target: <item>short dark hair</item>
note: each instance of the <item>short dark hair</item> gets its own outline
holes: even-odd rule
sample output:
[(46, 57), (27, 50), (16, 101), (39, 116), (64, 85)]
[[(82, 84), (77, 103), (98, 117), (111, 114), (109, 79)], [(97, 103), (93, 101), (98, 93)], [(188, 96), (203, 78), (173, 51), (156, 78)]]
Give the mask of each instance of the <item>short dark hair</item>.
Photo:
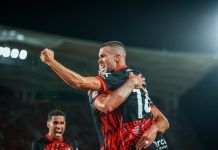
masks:
[(106, 42), (100, 45), (100, 48), (108, 46), (111, 47), (115, 47), (119, 46), (125, 48), (124, 44), (118, 41), (109, 41), (107, 42)]
[(64, 112), (60, 110), (56, 109), (51, 111), (48, 113), (48, 121), (51, 120), (52, 120), (52, 116), (64, 116), (64, 117), (66, 121), (66, 116)]

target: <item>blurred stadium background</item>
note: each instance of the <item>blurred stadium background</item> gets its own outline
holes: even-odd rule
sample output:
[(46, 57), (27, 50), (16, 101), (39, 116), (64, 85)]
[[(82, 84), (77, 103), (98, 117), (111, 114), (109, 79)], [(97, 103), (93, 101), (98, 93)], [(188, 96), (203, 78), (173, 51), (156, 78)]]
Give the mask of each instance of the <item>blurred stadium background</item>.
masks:
[(120, 40), (127, 46), (127, 65), (136, 67), (142, 71), (146, 78), (147, 88), (151, 97), (155, 103), (166, 116), (170, 123), (170, 128), (165, 134), (170, 150), (206, 150), (217, 149), (218, 121), (218, 41), (218, 0), (211, 0), (157, 1), (116, 1), (110, 0), (96, 1), (49, 1), (27, 1), (29, 2), (2, 0), (0, 6), (0, 127), (0, 150), (29, 150), (32, 141), (47, 132), (46, 124), (47, 114), (50, 110), (56, 108), (61, 109), (67, 113), (67, 127), (66, 136), (75, 138), (78, 142), (80, 150), (98, 150), (98, 141), (89, 105), (86, 91), (73, 89), (66, 84), (47, 66), (42, 63), (39, 58), (41, 51), (47, 47), (54, 50), (56, 59), (68, 67), (84, 75), (96, 75), (99, 44), (111, 40)]
[[(74, 70), (84, 75), (96, 75), (97, 69), (97, 61), (98, 47), (100, 43), (80, 39), (68, 38), (61, 36), (32, 31), (14, 27), (0, 25), (0, 108), (1, 112), (0, 123), (0, 141), (1, 145), (0, 149), (5, 150), (21, 149), (25, 150), (30, 149), (33, 140), (47, 132), (46, 125), (46, 121), (47, 113), (52, 109), (56, 108), (61, 109), (67, 113), (67, 130), (66, 135), (75, 138), (79, 143), (80, 149), (85, 149), (94, 150), (98, 149), (98, 141), (90, 110), (86, 91), (76, 90), (67, 85), (48, 67), (41, 63), (39, 56), (42, 49), (49, 47), (55, 51), (55, 56), (58, 60), (69, 68)], [(218, 72), (217, 55), (194, 53), (170, 52), (165, 50), (161, 51), (157, 51), (150, 49), (144, 49), (133, 47), (127, 47), (127, 60), (128, 65), (137, 67), (144, 73), (147, 83), (147, 88), (154, 102), (167, 117), (170, 123), (170, 128), (165, 135), (171, 150), (182, 150), (205, 149), (206, 144), (199, 133), (206, 132), (202, 126), (201, 132), (196, 132), (200, 129), (195, 127), (191, 122), (195, 119), (196, 124), (208, 125), (217, 115), (209, 117), (206, 113), (213, 107), (213, 101), (217, 100), (217, 78)], [(26, 50), (26, 58), (21, 56), (21, 50)], [(212, 92), (216, 98), (210, 98)], [(196, 122), (195, 117), (202, 119)]]

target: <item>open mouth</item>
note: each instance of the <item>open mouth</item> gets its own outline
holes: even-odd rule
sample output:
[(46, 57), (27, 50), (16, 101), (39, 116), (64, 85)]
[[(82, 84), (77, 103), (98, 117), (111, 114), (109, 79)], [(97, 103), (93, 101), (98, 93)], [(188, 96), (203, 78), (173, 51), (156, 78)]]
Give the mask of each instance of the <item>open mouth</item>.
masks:
[(57, 137), (61, 137), (62, 136), (62, 132), (56, 132), (55, 135)]
[(100, 68), (101, 71), (104, 72), (106, 67), (103, 65), (101, 65)]
[(105, 68), (105, 65), (100, 65), (100, 68), (103, 69)]
[(56, 129), (55, 134), (57, 136), (62, 136), (63, 132), (61, 129)]

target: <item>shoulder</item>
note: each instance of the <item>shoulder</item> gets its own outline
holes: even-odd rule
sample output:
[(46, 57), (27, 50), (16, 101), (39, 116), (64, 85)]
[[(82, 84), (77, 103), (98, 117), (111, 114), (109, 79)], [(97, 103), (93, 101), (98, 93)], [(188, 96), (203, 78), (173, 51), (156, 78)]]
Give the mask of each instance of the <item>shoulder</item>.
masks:
[(32, 150), (38, 150), (41, 144), (45, 143), (46, 141), (45, 137), (39, 137), (39, 138), (34, 140), (32, 143)]
[(43, 136), (42, 136), (38, 138), (33, 141), (33, 143), (40, 143), (45, 141), (47, 139)]
[(125, 69), (127, 70), (125, 70), (127, 73), (132, 72), (138, 74), (142, 73), (139, 71), (140, 70), (134, 67), (131, 66)]
[(69, 144), (75, 148), (79, 147), (78, 146), (77, 141), (75, 139), (69, 138), (65, 138), (65, 143), (68, 144)]
[(43, 143), (47, 141), (45, 137), (43, 136), (42, 136), (38, 138), (33, 141), (32, 143), (35, 144)]
[(101, 75), (101, 79), (102, 78), (105, 80), (113, 80), (118, 78), (121, 77), (125, 76), (127, 74), (126, 69), (121, 69), (123, 70), (119, 70), (109, 73), (104, 73)]

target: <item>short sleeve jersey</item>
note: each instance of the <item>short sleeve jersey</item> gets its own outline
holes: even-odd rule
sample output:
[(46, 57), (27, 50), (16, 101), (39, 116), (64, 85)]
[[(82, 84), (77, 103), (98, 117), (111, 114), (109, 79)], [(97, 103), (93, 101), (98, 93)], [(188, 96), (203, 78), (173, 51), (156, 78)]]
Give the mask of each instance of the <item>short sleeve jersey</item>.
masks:
[[(133, 91), (127, 99), (120, 107), (123, 121), (122, 134), (123, 138), (125, 142), (128, 147), (131, 146), (135, 145), (138, 140), (141, 136), (151, 125), (153, 116), (152, 117), (151, 107), (153, 107), (153, 104), (151, 100), (148, 95), (147, 96), (143, 89), (134, 89)], [(132, 72), (137, 75), (140, 73), (137, 69), (125, 66), (122, 66), (122, 67), (115, 71), (111, 73), (106, 73), (101, 76), (97, 76), (96, 78), (101, 82), (102, 86), (103, 87), (102, 92), (113, 91), (122, 85), (129, 79), (129, 73)]]

